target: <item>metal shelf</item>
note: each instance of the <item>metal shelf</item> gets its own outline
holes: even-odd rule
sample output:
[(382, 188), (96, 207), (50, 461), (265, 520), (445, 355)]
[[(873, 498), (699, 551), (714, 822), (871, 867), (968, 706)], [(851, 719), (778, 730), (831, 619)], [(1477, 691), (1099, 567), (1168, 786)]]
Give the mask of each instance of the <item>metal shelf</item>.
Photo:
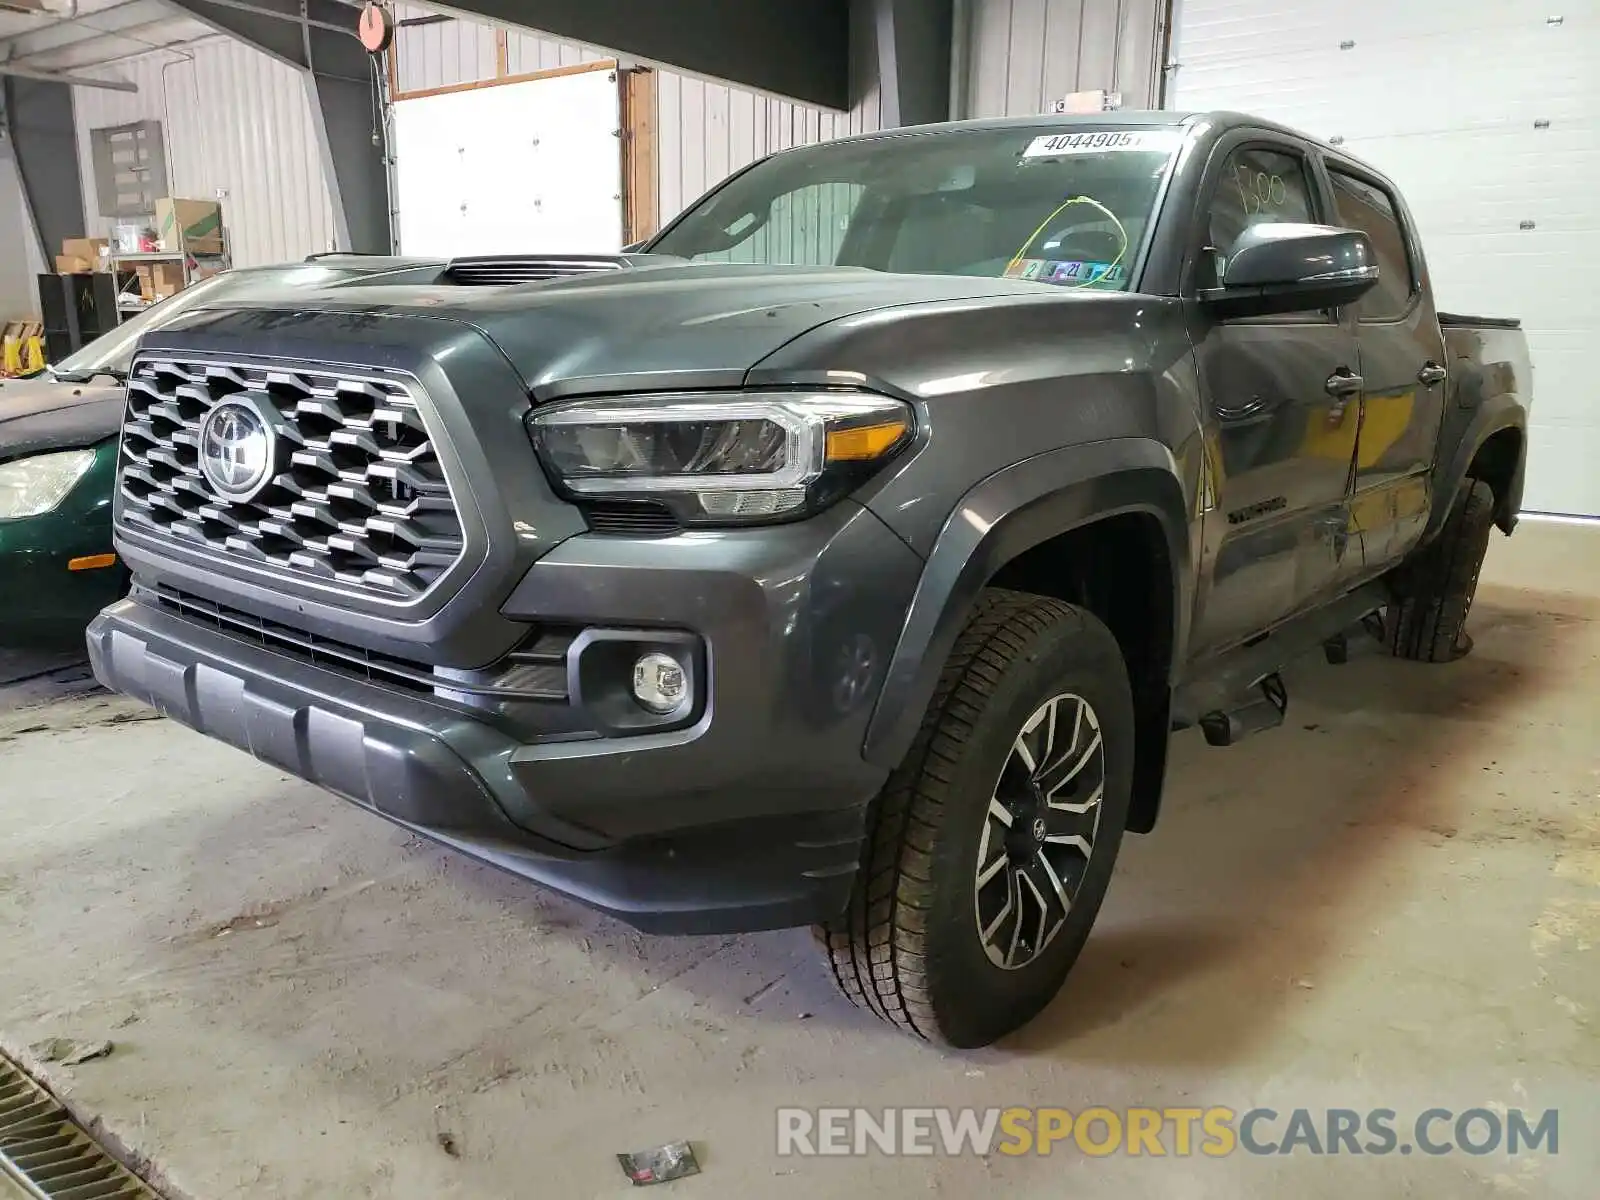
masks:
[[(133, 268), (140, 264), (177, 263), (182, 279), (182, 287), (187, 287), (217, 270), (228, 270), (231, 266), (230, 245), (225, 228), (222, 232), (222, 247), (218, 250), (200, 250), (184, 241), (175, 250), (113, 253), (108, 256), (113, 274), (131, 274)], [(119, 295), (117, 305), (120, 314), (127, 316), (144, 311), (158, 301), (145, 299), (135, 291), (124, 290)]]
[(180, 261), (186, 258), (202, 259), (227, 258), (226, 250), (212, 251), (187, 250), (189, 251), (118, 253), (114, 253), (109, 256), (113, 262), (135, 262)]

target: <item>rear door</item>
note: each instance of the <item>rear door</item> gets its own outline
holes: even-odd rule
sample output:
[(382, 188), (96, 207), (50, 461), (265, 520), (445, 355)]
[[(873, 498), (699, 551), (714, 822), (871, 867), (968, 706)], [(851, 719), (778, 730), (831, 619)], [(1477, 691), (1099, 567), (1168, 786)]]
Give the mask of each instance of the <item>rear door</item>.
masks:
[[(1207, 408), (1205, 420), (1215, 506), (1205, 522), (1206, 561), (1194, 635), (1197, 652), (1216, 651), (1248, 638), (1312, 603), (1332, 589), (1351, 550), (1346, 532), (1348, 492), (1359, 411), (1358, 353), (1352, 323), (1329, 311), (1218, 320), (1196, 302), (1191, 327)], [(1245, 228), (1263, 223), (1325, 223), (1328, 216), (1310, 153), (1301, 143), (1281, 135), (1244, 130), (1228, 136), (1212, 152), (1202, 187), (1194, 254), (1185, 295), (1216, 285), (1232, 243)]]
[(1430, 504), (1430, 477), (1443, 416), (1446, 354), (1429, 287), (1425, 287), (1421, 252), (1402, 203), (1388, 184), (1354, 166), (1331, 158), (1325, 160), (1337, 224), (1368, 234), (1380, 267), (1380, 282), (1355, 305), (1363, 395), (1351, 512), (1351, 529), (1363, 546), (1364, 572), (1372, 575), (1400, 557), (1420, 538), (1427, 522)]

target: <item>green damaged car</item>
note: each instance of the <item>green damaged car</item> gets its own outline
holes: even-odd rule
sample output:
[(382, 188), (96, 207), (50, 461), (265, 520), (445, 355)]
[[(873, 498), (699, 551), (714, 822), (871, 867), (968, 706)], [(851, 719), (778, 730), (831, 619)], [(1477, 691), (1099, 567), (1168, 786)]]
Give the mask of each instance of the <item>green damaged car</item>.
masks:
[(0, 506), (0, 646), (53, 646), (79, 637), (89, 617), (125, 591), (127, 575), (112, 552), (110, 511), (122, 398), (116, 384), (72, 388), (40, 384), (43, 394), (13, 396), (14, 384), (0, 391)]

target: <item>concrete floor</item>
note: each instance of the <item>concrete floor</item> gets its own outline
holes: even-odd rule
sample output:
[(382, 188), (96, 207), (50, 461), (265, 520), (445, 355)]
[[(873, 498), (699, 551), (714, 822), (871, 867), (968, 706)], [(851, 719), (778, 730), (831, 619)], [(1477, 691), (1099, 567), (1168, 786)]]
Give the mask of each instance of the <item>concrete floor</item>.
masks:
[[(190, 1197), (601, 1197), (631, 1192), (612, 1155), (684, 1137), (696, 1141), (704, 1173), (662, 1192), (686, 1197), (972, 1195), (987, 1184), (1027, 1197), (1593, 1196), (1598, 1164), (1600, 911), (1600, 530), (1530, 523), (1509, 543), (1497, 537), (1472, 623), (1478, 650), (1461, 664), (1428, 668), (1364, 654), (1339, 669), (1311, 662), (1292, 673), (1290, 723), (1226, 752), (1178, 736), (1165, 818), (1155, 835), (1129, 840), (1102, 920), (1066, 990), (1039, 1022), (999, 1049), (947, 1056), (895, 1034), (833, 997), (804, 930), (735, 939), (654, 940), (421, 842), (313, 789), (108, 696), (11, 692), (0, 706), (0, 1035), (13, 1050), (50, 1035), (114, 1038), (112, 1057), (47, 1074), (63, 1094)], [(773, 1109), (778, 1105), (951, 1105), (1391, 1107), (1407, 1118), (1429, 1107), (1561, 1107), (1560, 1156), (1087, 1158), (1069, 1148), (1050, 1157), (777, 1159)]]

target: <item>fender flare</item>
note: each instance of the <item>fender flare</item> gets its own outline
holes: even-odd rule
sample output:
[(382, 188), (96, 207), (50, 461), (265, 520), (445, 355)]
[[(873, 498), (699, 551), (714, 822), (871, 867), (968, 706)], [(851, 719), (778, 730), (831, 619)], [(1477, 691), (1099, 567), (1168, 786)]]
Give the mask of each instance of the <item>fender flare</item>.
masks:
[(1008, 561), (1051, 538), (1108, 517), (1135, 512), (1154, 515), (1164, 531), (1173, 577), (1173, 670), (1182, 658), (1191, 593), (1189, 507), (1171, 450), (1153, 439), (1128, 437), (1043, 452), (985, 478), (962, 496), (944, 525), (926, 561), (866, 733), (862, 756), (877, 765), (894, 768), (909, 751), (945, 664), (984, 586)]
[(1521, 506), (1526, 462), (1527, 411), (1521, 399), (1513, 394), (1503, 393), (1486, 399), (1473, 407), (1454, 443), (1454, 453), (1440, 456), (1434, 479), (1434, 503), (1422, 541), (1430, 541), (1442, 528), (1457, 493), (1480, 449), (1491, 436), (1508, 428), (1516, 429), (1523, 435), (1523, 452), (1515, 470), (1508, 496), (1499, 498), (1496, 515), (1497, 523), (1508, 532), (1515, 523)]

